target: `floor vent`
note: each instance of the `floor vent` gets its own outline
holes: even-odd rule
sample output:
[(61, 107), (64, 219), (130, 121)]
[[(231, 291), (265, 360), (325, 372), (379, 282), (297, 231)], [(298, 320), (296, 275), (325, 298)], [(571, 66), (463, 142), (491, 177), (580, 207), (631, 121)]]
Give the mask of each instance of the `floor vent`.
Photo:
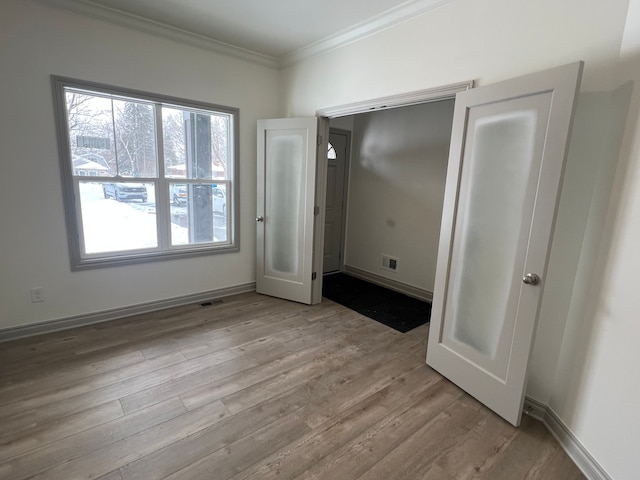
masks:
[(207, 301), (200, 304), (201, 307), (207, 307), (222, 304), (223, 302), (223, 300), (214, 300), (210, 301)]

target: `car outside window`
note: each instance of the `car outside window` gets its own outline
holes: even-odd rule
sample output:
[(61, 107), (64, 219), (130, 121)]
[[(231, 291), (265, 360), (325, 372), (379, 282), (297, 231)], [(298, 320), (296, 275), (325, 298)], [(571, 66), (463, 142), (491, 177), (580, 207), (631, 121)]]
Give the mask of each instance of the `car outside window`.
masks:
[(213, 105), (53, 76), (60, 155), (72, 268), (79, 269), (187, 256), (238, 251), (236, 210), (233, 200), (239, 198), (236, 178), (238, 109)]

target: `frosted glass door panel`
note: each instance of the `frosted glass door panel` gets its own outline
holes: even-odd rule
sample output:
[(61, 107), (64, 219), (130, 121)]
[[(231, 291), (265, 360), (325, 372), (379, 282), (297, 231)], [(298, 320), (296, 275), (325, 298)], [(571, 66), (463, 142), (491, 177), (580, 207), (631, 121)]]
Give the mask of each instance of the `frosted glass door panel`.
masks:
[(442, 330), (442, 343), (459, 352), (489, 373), (502, 380), (506, 379), (510, 346), (517, 315), (523, 268), (543, 151), (551, 96), (547, 93), (504, 102), (469, 108), (467, 122), (467, 140), (464, 153), (465, 161), (460, 179), (460, 192), (455, 226), (445, 319)]
[(269, 227), (265, 232), (265, 244), (266, 256), (265, 275), (276, 275), (281, 278), (285, 276), (293, 280), (300, 278), (301, 255), (304, 247), (302, 237), (298, 232), (304, 219), (300, 199), (304, 178), (303, 168), (305, 164), (302, 157), (306, 150), (306, 130), (301, 131), (280, 131), (267, 133), (268, 156), (267, 154), (266, 176), (267, 186), (265, 190), (265, 217), (269, 223)]

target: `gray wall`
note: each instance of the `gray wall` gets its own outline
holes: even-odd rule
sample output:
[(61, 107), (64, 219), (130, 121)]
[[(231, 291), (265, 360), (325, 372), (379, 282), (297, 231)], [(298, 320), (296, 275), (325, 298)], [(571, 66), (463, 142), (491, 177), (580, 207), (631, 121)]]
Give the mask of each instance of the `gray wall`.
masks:
[[(434, 283), (437, 250), (453, 111), (453, 100), (439, 102), (361, 114), (353, 117), (352, 149), (349, 179), (345, 258), (346, 265), (432, 292)], [(399, 258), (399, 267), (396, 273), (380, 268), (382, 253)]]

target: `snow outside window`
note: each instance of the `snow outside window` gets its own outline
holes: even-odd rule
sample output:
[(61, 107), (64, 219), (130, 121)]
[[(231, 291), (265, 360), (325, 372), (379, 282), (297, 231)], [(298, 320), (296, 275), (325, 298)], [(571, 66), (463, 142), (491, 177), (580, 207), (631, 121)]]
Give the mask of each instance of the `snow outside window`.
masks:
[(212, 105), (58, 77), (53, 78), (72, 268), (78, 269), (153, 260), (160, 258), (238, 251), (234, 201), (238, 195), (234, 174), (237, 167), (237, 141), (238, 109)]

